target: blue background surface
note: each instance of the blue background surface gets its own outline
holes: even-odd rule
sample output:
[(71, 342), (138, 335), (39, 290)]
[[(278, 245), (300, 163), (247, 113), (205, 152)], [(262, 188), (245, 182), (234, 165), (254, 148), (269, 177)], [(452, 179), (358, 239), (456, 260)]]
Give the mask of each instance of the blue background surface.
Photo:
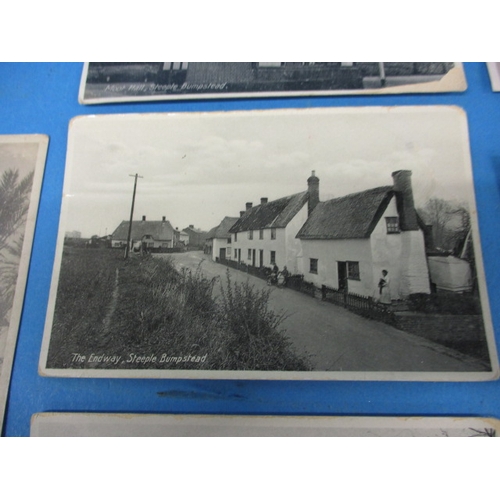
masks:
[(23, 314), (14, 364), (3, 434), (7, 436), (28, 436), (31, 414), (50, 411), (101, 412), (310, 415), (359, 415), (476, 416), (500, 418), (500, 381), (475, 383), (397, 382), (239, 381), (102, 379), (61, 379), (40, 377), (37, 372), (58, 228), (69, 119), (79, 115), (152, 112), (172, 112), (351, 106), (439, 105), (458, 105), (467, 111), (483, 255), (491, 308), (498, 345), (500, 324), (500, 268), (497, 263), (500, 247), (500, 93), (492, 93), (485, 63), (465, 63), (468, 90), (463, 93), (380, 96), (367, 96), (158, 102), (83, 106), (78, 104), (77, 98), (82, 68), (82, 63), (2, 63), (0, 67), (0, 134), (22, 134), (41, 133), (49, 135), (50, 140)]

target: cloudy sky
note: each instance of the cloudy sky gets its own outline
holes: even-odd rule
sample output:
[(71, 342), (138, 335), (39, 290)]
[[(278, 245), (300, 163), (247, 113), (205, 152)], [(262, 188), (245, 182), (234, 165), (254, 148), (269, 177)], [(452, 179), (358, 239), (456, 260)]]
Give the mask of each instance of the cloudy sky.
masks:
[(262, 196), (270, 200), (307, 190), (307, 179), (314, 169), (320, 180), (320, 199), (324, 200), (392, 183), (391, 172), (402, 169), (411, 169), (416, 204), (421, 207), (429, 197), (438, 196), (446, 199), (469, 200), (471, 191), (471, 179), (465, 114), (456, 107), (384, 108), (373, 107), (233, 112), (89, 116), (77, 118), (71, 122), (64, 194), (63, 231), (79, 230), (85, 236), (111, 234), (121, 221), (129, 218), (134, 178), (129, 175), (137, 173), (142, 176), (138, 183), (134, 219), (160, 220), (163, 215), (176, 227), (183, 228), (190, 224), (205, 230), (217, 225), (224, 216), (238, 216), (248, 200), (258, 205)]

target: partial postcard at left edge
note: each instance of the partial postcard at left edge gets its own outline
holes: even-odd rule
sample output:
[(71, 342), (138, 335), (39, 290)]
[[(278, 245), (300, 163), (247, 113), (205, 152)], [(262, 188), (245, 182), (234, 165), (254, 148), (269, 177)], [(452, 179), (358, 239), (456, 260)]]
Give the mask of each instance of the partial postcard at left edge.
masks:
[(0, 427), (3, 420), (13, 362), (22, 312), (39, 201), (49, 140), (49, 136), (38, 134), (28, 135), (0, 135), (0, 271), (2, 278), (0, 282)]

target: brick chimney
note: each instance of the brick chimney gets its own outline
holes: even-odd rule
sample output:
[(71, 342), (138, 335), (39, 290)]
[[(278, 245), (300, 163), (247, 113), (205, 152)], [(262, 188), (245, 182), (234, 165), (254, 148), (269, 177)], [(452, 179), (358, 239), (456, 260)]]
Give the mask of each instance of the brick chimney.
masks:
[(263, 197), (262, 199), (261, 197), (261, 205), (263, 205), (267, 203), (268, 202), (268, 198), (267, 197)]
[(243, 216), (245, 213), (245, 211), (240, 211), (240, 217), (244, 217)]
[(192, 225), (189, 225), (190, 230), (191, 229), (194, 229), (194, 225), (190, 224)]
[(166, 220), (166, 216), (162, 216), (162, 222), (165, 222)]
[(396, 199), (399, 216), (400, 227), (402, 231), (413, 231), (419, 229), (414, 202), (411, 179), (412, 172), (409, 170), (400, 170), (392, 173), (394, 189), (396, 195)]
[(307, 179), (308, 187), (308, 193), (309, 197), (308, 202), (308, 216), (310, 215), (316, 206), (319, 202), (319, 178), (315, 176), (315, 172), (313, 169), (311, 176)]
[(250, 210), (252, 208), (253, 204), (252, 202), (247, 202), (246, 205), (246, 211)]
[(142, 219), (143, 222), (146, 221), (146, 216), (144, 215), (143, 214)]

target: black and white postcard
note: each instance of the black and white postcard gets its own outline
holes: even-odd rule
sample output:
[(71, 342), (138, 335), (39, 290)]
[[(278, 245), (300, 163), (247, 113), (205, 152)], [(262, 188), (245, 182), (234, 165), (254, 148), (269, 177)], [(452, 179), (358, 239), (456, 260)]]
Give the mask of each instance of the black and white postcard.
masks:
[(38, 206), (48, 144), (48, 137), (43, 135), (0, 135), (0, 306), (0, 429), (2, 424), (21, 316)]
[(467, 86), (462, 64), (448, 62), (269, 62), (91, 62), (84, 65), (79, 94), (79, 103), (86, 104), (150, 100), (303, 96), (308, 95), (381, 94), (435, 92), (458, 92), (466, 90)]
[(320, 416), (278, 416), (268, 415), (254, 416), (232, 415), (185, 415), (62, 413), (39, 413), (32, 416), (30, 436), (35, 437), (497, 437), (500, 430), (500, 422), (495, 419), (438, 417), (342, 417)]
[(481, 256), (465, 113), (457, 107), (335, 108), (241, 112), (82, 116), (71, 121), (60, 229), (40, 365), (42, 375), (73, 377), (126, 377), (395, 380), (489, 380), (497, 377), (498, 365)]

